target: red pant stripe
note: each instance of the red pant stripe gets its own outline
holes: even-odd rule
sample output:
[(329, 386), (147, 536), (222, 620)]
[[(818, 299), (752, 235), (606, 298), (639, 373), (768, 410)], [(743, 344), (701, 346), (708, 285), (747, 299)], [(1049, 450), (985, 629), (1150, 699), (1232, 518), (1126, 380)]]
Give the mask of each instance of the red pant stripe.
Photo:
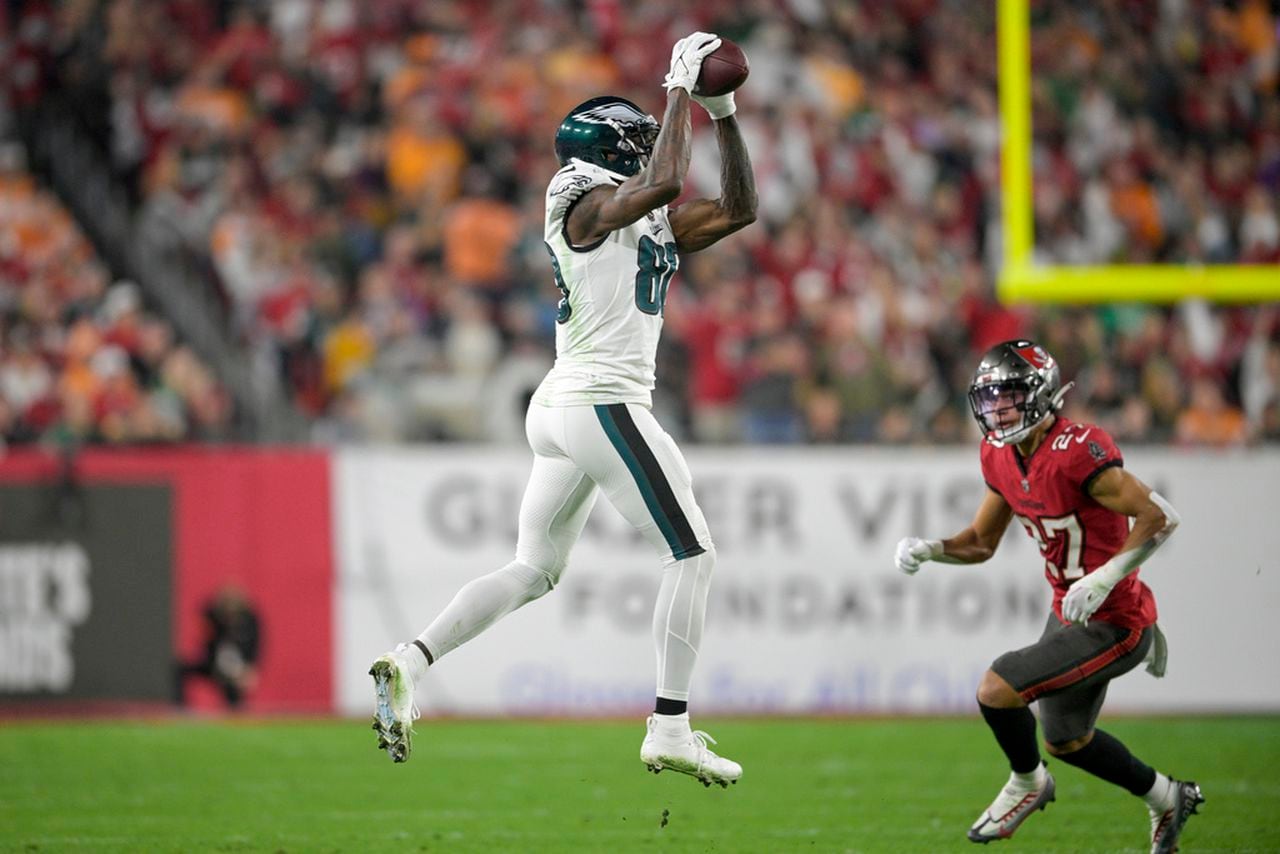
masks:
[(1090, 659), (1069, 669), (1063, 673), (1029, 687), (1019, 692), (1022, 699), (1029, 703), (1046, 694), (1082, 681), (1111, 663), (1131, 652), (1139, 643), (1142, 637), (1142, 630), (1130, 629), (1126, 637), (1118, 643)]

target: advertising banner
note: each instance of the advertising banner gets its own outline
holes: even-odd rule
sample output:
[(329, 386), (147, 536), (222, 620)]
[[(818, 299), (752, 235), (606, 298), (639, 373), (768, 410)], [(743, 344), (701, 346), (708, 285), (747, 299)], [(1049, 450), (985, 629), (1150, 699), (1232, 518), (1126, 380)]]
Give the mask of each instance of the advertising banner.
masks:
[[(199, 659), (210, 633), (202, 614), (213, 597), (229, 586), (241, 590), (260, 618), (261, 640), (256, 683), (246, 696), (249, 710), (328, 712), (332, 707), (332, 547), (329, 455), (315, 450), (190, 446), (136, 449), (94, 448), (64, 459), (36, 450), (12, 452), (0, 459), (0, 482), (9, 492), (0, 519), (0, 618), (7, 625), (29, 612), (58, 615), (59, 625), (46, 631), (70, 632), (78, 675), (72, 685), (101, 699), (170, 700), (176, 661)], [(196, 708), (223, 708), (224, 700), (208, 680), (188, 680), (188, 701)], [(9, 649), (0, 645), (0, 669), (30, 667), (33, 653), (10, 658)], [(109, 682), (80, 682), (108, 661), (116, 671)], [(83, 603), (74, 581), (82, 576), (89, 580), (90, 603)]]
[[(940, 713), (972, 711), (978, 678), (997, 655), (1035, 640), (1047, 619), (1050, 592), (1035, 543), (1014, 523), (993, 560), (972, 568), (929, 563), (913, 578), (897, 573), (891, 558), (901, 536), (947, 537), (966, 526), (983, 493), (976, 448), (947, 450), (685, 449), (719, 554), (692, 701), (700, 713)], [(532, 458), (516, 449), (346, 449), (335, 454), (336, 651), (334, 680), (340, 712), (363, 714), (371, 708), (367, 665), (380, 652), (415, 636), (466, 581), (507, 564), (513, 557), (518, 506)], [(1182, 527), (1141, 573), (1155, 593), (1170, 648), (1168, 676), (1158, 681), (1139, 669), (1111, 686), (1109, 709), (1148, 710), (1280, 710), (1280, 665), (1271, 654), (1280, 638), (1272, 615), (1280, 604), (1280, 533), (1270, 501), (1280, 480), (1280, 456), (1272, 452), (1229, 454), (1134, 451), (1126, 466), (1167, 497), (1182, 514)], [(655, 674), (650, 625), (660, 566), (650, 549), (601, 498), (556, 591), (516, 612), (433, 667), (419, 694), (428, 713), (559, 715), (630, 715), (651, 707)]]
[(150, 699), (166, 700), (170, 697), (171, 493), (165, 486), (93, 486), (69, 488), (62, 484), (0, 486), (0, 698)]

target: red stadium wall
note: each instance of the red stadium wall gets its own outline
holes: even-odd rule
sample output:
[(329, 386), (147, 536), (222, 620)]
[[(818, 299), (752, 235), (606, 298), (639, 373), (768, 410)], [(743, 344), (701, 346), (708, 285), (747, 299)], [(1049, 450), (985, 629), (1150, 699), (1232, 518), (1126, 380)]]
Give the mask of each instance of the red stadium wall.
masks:
[[(77, 456), (71, 468), (72, 476), (83, 485), (132, 484), (166, 484), (173, 492), (173, 653), (192, 658), (202, 649), (205, 631), (201, 615), (202, 606), (219, 587), (231, 581), (243, 589), (260, 613), (263, 634), (259, 686), (249, 697), (249, 708), (264, 711), (329, 711), (332, 707), (331, 593), (333, 580), (329, 459), (323, 452), (275, 449), (189, 447), (130, 450), (90, 449)], [(38, 451), (16, 451), (0, 459), (0, 483), (12, 484), (53, 481), (63, 476), (60, 459)], [(189, 684), (188, 699), (196, 708), (217, 708), (221, 699), (197, 680)]]

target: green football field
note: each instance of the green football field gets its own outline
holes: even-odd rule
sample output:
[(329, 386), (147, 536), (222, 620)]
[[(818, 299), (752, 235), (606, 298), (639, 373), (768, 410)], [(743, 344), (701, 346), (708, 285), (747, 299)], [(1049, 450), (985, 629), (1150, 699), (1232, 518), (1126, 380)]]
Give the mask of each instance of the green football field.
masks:
[[(669, 772), (654, 777), (638, 761), (642, 722), (420, 722), (412, 760), (395, 766), (376, 747), (366, 722), (353, 720), (167, 720), (115, 722), (0, 723), (0, 851), (533, 852), (537, 851), (894, 852), (977, 851), (963, 833), (1004, 781), (1007, 771), (982, 723), (975, 719), (700, 721), (745, 768), (741, 783), (724, 791)], [(1183, 835), (1184, 851), (1280, 851), (1280, 717), (1117, 719), (1103, 725), (1160, 768), (1200, 781), (1208, 801)], [(1058, 799), (996, 850), (1035, 852), (1145, 851), (1148, 819), (1141, 801), (1059, 762), (1050, 762), (1058, 781)]]

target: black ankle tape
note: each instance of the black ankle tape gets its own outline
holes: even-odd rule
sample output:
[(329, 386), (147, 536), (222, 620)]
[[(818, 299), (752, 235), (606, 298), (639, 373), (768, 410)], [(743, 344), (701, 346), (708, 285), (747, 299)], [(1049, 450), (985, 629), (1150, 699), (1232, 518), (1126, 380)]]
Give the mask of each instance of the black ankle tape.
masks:
[(655, 713), (665, 715), (679, 715), (687, 712), (687, 701), (679, 701), (661, 697), (656, 697)]
[(419, 639), (415, 639), (413, 643), (422, 653), (424, 655), (429, 667), (434, 664), (434, 659), (430, 652), (423, 642)]

